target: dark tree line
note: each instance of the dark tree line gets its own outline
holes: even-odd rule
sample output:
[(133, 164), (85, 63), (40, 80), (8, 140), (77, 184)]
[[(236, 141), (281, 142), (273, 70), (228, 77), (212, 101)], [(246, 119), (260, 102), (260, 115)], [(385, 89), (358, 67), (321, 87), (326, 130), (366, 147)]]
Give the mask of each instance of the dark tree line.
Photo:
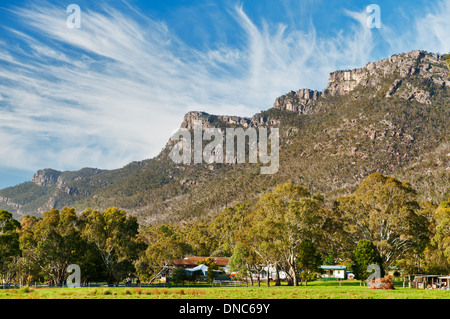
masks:
[(69, 264), (78, 264), (81, 269), (82, 282), (107, 282), (112, 285), (122, 281), (128, 277), (138, 277), (142, 281), (152, 281), (160, 275), (173, 268), (173, 260), (190, 255), (203, 256), (229, 256), (231, 269), (244, 278), (258, 278), (270, 266), (287, 274), (289, 284), (300, 285), (315, 277), (321, 264), (345, 264), (352, 270), (358, 279), (365, 279), (369, 275), (366, 271), (368, 264), (377, 263), (383, 271), (393, 266), (399, 267), (406, 273), (425, 273), (446, 274), (450, 273), (450, 201), (437, 205), (430, 203), (417, 203), (415, 190), (409, 184), (381, 174), (373, 174), (363, 181), (354, 193), (339, 198), (328, 208), (321, 194), (311, 194), (307, 188), (289, 183), (276, 186), (271, 192), (262, 195), (255, 204), (241, 203), (225, 209), (214, 216), (174, 225), (156, 225), (140, 226), (136, 218), (117, 208), (109, 208), (102, 212), (89, 209), (78, 215), (74, 209), (51, 210), (38, 217), (24, 216), (19, 222), (13, 219), (12, 214), (6, 211), (0, 211), (0, 278), (4, 284), (52, 281), (60, 286), (68, 275), (66, 271)]

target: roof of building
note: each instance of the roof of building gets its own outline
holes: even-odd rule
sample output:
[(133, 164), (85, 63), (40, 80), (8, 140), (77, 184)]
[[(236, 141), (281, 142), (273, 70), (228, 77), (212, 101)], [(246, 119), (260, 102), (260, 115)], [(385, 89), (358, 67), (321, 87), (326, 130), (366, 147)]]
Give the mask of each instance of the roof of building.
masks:
[(195, 272), (198, 271), (203, 271), (201, 272), (206, 273), (208, 271), (208, 267), (205, 265), (199, 265), (193, 268), (187, 269), (185, 270), (187, 271)]
[(346, 270), (346, 266), (340, 265), (323, 265), (319, 267), (326, 270)]
[[(203, 261), (204, 260), (210, 257), (205, 257), (189, 256), (191, 257), (186, 257), (182, 259), (177, 259), (172, 262), (177, 266), (186, 266), (184, 267), (193, 266), (197, 266), (199, 262)], [(230, 258), (228, 257), (211, 257), (209, 258), (213, 258), (214, 262), (219, 266), (224, 267), (228, 265), (229, 263)]]

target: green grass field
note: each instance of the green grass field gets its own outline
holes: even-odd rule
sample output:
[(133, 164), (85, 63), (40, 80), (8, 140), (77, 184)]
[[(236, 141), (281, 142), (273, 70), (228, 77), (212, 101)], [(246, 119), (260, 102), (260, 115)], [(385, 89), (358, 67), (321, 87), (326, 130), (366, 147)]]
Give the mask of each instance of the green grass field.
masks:
[(343, 282), (341, 286), (336, 282), (310, 282), (308, 286), (292, 287), (285, 286), (277, 287), (201, 287), (153, 288), (139, 288), (135, 287), (123, 288), (38, 288), (25, 287), (20, 289), (10, 289), (0, 290), (0, 299), (125, 299), (450, 299), (450, 291), (436, 290), (423, 290), (402, 288), (401, 284), (397, 284), (395, 290), (373, 290), (365, 286), (360, 286), (360, 282)]

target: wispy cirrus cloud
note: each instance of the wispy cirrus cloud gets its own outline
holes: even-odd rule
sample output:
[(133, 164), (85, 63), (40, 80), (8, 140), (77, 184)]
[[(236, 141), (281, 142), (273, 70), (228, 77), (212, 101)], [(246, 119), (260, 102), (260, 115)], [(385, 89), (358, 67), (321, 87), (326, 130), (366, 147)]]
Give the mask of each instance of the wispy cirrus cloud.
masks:
[[(371, 59), (375, 41), (370, 30), (362, 22), (364, 17), (362, 12), (343, 11), (355, 22), (329, 36), (319, 35), (313, 24), (300, 28), (266, 20), (256, 23), (247, 15), (244, 6), (230, 6), (226, 16), (242, 30), (241, 43), (231, 45), (218, 39), (207, 49), (194, 48), (178, 37), (165, 22), (148, 18), (138, 9), (129, 4), (119, 9), (102, 2), (95, 10), (82, 7), (82, 29), (69, 29), (66, 25), (67, 12), (60, 6), (45, 2), (26, 8), (8, 8), (22, 24), (22, 28), (3, 26), (9, 38), (0, 38), (0, 144), (2, 156), (1, 167), (30, 170), (47, 167), (62, 169), (78, 169), (85, 166), (105, 168), (118, 168), (131, 161), (148, 158), (157, 154), (188, 110), (200, 110), (217, 114), (250, 115), (267, 108), (276, 97), (292, 89), (307, 88), (322, 89), (326, 86), (328, 73), (339, 68), (361, 67)], [(448, 35), (442, 34), (436, 23), (429, 22), (427, 28), (436, 35), (437, 42), (446, 40)], [(388, 38), (395, 42), (391, 33)]]

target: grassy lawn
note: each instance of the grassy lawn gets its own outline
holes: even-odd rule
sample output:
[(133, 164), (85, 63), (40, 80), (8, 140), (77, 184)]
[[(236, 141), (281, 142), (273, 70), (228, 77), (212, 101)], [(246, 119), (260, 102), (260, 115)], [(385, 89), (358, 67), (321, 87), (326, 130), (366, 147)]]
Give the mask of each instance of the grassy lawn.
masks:
[(359, 282), (343, 282), (341, 286), (336, 282), (310, 282), (308, 286), (294, 287), (283, 286), (279, 287), (217, 287), (191, 288), (187, 287), (167, 288), (80, 288), (76, 289), (64, 288), (28, 288), (0, 290), (0, 299), (116, 299), (450, 299), (450, 291), (434, 290), (423, 290), (402, 288), (401, 284), (396, 286), (396, 290), (372, 290), (365, 286), (360, 286)]

